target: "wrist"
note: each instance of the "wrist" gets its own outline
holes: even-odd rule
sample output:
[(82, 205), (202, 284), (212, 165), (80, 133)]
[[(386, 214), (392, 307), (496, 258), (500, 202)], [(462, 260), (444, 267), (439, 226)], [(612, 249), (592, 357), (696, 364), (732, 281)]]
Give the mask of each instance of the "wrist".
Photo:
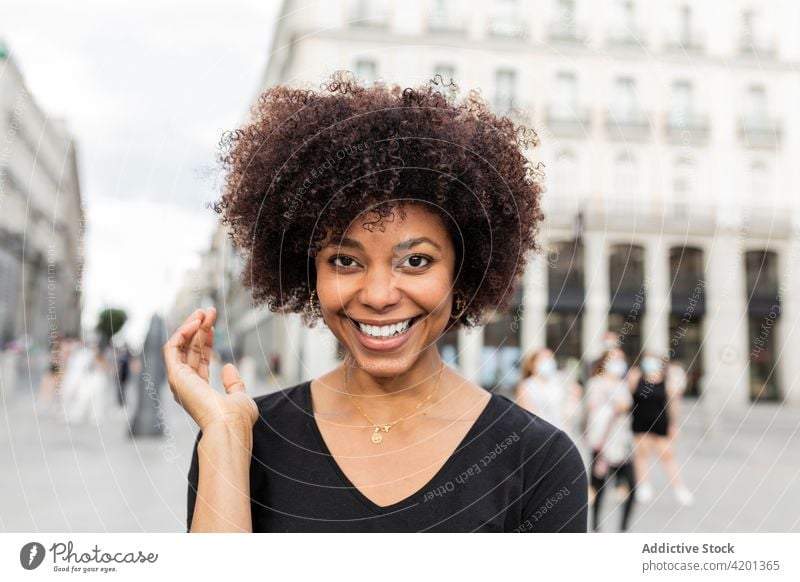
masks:
[(253, 430), (245, 421), (216, 421), (207, 425), (201, 429), (202, 435), (200, 441), (225, 441), (252, 450)]

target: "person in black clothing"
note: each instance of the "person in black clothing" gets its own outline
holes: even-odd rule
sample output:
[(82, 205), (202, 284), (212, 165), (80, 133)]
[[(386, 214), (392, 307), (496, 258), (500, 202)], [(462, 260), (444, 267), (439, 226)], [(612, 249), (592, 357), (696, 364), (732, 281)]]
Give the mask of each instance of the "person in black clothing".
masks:
[(641, 359), (640, 367), (633, 367), (628, 375), (629, 385), (633, 394), (632, 425), (635, 441), (635, 471), (638, 481), (636, 492), (637, 500), (647, 503), (652, 499), (654, 492), (649, 480), (649, 458), (653, 453), (657, 454), (667, 474), (677, 500), (681, 505), (690, 506), (693, 502), (693, 495), (683, 483), (673, 449), (673, 442), (677, 435), (677, 409), (681, 395), (678, 388), (665, 378), (662, 362), (655, 354), (646, 352)]
[(364, 89), (343, 73), (336, 73), (321, 93), (276, 86), (263, 94), (249, 124), (228, 137), (226, 192), (215, 207), (248, 257), (242, 276), (257, 300), (276, 312), (301, 314), (306, 325), (322, 320), (346, 351), (346, 361), (326, 374), (252, 400), (233, 364), (222, 367), (223, 394), (208, 386), (208, 366), (217, 311), (212, 307), (194, 312), (163, 346), (171, 391), (199, 426), (188, 477), (187, 531), (335, 532), (586, 532), (588, 487), (586, 469), (576, 446), (564, 432), (502, 396), (486, 391), (443, 363), (436, 341), (451, 328), (482, 325), (493, 312), (506, 309), (530, 254), (538, 250), (541, 184), (520, 149), (520, 128), (493, 115), (474, 92), (461, 104), (435, 83), (415, 89), (376, 84)]

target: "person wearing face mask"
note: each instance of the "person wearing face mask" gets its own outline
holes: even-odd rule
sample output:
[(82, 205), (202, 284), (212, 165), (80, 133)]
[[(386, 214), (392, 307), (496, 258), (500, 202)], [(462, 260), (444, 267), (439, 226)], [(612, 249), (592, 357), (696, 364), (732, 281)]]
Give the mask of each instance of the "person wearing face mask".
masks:
[(684, 506), (691, 506), (694, 500), (693, 495), (683, 483), (672, 443), (677, 434), (677, 408), (681, 393), (678, 385), (666, 379), (661, 361), (656, 355), (646, 352), (641, 359), (640, 366), (633, 368), (628, 376), (629, 386), (633, 394), (632, 426), (635, 442), (635, 467), (639, 481), (637, 487), (637, 500), (646, 503), (653, 499), (654, 491), (649, 479), (649, 459), (655, 453), (667, 475), (677, 501)]
[(620, 531), (626, 532), (634, 503), (635, 487), (635, 476), (633, 458), (633, 436), (630, 426), (629, 413), (633, 403), (632, 397), (623, 378), (627, 368), (622, 350), (615, 348), (605, 352), (594, 364), (593, 374), (586, 386), (587, 414), (587, 443), (591, 451), (590, 484), (589, 496), (593, 503), (593, 531), (600, 531), (601, 503), (609, 483), (614, 480), (619, 491), (623, 509)]
[(522, 378), (517, 388), (517, 403), (555, 426), (562, 429), (576, 441), (578, 432), (576, 424), (582, 393), (581, 386), (575, 382), (567, 383), (560, 373), (553, 352), (549, 349), (546, 348), (533, 352), (526, 358), (522, 368)]

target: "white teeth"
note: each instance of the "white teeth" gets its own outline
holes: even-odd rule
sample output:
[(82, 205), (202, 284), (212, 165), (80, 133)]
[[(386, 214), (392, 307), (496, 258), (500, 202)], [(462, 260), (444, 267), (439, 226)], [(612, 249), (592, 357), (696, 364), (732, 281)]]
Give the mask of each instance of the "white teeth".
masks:
[(407, 330), (410, 324), (411, 319), (386, 326), (375, 326), (356, 322), (362, 333), (371, 337), (383, 338), (401, 334)]

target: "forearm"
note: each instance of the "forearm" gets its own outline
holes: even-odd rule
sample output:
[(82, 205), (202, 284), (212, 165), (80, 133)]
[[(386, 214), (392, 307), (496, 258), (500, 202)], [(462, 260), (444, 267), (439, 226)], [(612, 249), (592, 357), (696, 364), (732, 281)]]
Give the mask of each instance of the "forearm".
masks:
[(199, 472), (196, 501), (190, 532), (252, 532), (252, 521), (250, 499), (250, 481), (249, 477), (252, 448), (252, 429), (247, 427), (233, 428), (220, 425), (205, 428), (197, 447)]

